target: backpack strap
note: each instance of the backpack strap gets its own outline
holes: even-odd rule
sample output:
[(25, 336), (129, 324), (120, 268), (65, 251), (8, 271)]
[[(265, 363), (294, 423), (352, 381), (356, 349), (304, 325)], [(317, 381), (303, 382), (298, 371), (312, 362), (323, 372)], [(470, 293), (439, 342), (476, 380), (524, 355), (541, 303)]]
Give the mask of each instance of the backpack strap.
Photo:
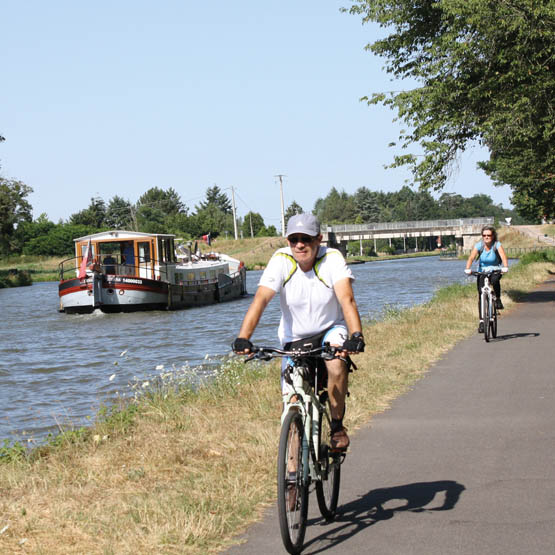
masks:
[(283, 280), (282, 287), (283, 287), (288, 283), (294, 274), (297, 270), (298, 266), (296, 261), (293, 256), (283, 252), (278, 252), (277, 255), (283, 256), (290, 261), (292, 265), (290, 270), (287, 276), (284, 281)]
[[(495, 241), (492, 247), (496, 255), (496, 261), (498, 265), (502, 264), (502, 261), (497, 248), (498, 241)], [(482, 245), (480, 249), (478, 251), (478, 255), (477, 259), (479, 259), (484, 249), (484, 245), (483, 241), (481, 241)]]

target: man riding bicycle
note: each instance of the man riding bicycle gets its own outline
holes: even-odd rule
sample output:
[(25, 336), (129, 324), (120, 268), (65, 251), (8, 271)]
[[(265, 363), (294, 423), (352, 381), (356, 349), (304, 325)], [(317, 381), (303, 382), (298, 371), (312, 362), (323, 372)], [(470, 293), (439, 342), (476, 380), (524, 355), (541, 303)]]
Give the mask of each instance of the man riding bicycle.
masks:
[[(469, 276), (471, 272), (471, 266), (474, 260), (478, 257), (479, 263), (478, 272), (488, 272), (494, 270), (499, 270), (505, 274), (508, 270), (508, 262), (506, 254), (501, 244), (497, 239), (497, 234), (495, 229), (492, 225), (487, 225), (482, 228), (482, 240), (475, 244), (467, 260), (465, 272)], [(496, 297), (496, 307), (499, 311), (504, 308), (501, 299), (500, 274), (493, 274), (490, 279), (493, 286)], [(479, 319), (480, 318), (478, 333), (484, 333), (484, 321), (481, 312), (481, 306), (480, 297), (485, 278), (481, 275), (477, 279)]]
[[(277, 336), (285, 350), (302, 348), (306, 346), (317, 347), (327, 342), (333, 346), (343, 347), (342, 356), (326, 362), (328, 377), (327, 386), (331, 409), (331, 447), (336, 450), (345, 450), (349, 445), (349, 438), (343, 425), (343, 420), (348, 383), (348, 366), (346, 360), (347, 355), (364, 351), (364, 342), (361, 323), (352, 288), (353, 276), (339, 250), (321, 246), (320, 224), (312, 214), (302, 213), (291, 217), (288, 222), (286, 233), (289, 246), (277, 250), (270, 260), (260, 280), (256, 294), (246, 314), (237, 337), (231, 345), (235, 353), (248, 354), (252, 348), (250, 339), (266, 307), (278, 291), (282, 314)], [(289, 386), (282, 375), (282, 393), (287, 395)]]

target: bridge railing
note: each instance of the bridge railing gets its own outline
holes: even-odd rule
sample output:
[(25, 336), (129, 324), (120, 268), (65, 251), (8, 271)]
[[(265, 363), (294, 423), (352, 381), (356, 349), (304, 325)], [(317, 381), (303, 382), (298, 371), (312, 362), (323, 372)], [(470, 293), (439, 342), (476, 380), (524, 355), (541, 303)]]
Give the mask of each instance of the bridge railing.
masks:
[(348, 224), (332, 225), (322, 224), (321, 229), (323, 233), (330, 231), (334, 233), (347, 232), (382, 231), (405, 229), (447, 228), (475, 225), (482, 225), (493, 224), (495, 218), (491, 217), (484, 217), (480, 218), (467, 218), (426, 220), (422, 221), (390, 222), (359, 224)]

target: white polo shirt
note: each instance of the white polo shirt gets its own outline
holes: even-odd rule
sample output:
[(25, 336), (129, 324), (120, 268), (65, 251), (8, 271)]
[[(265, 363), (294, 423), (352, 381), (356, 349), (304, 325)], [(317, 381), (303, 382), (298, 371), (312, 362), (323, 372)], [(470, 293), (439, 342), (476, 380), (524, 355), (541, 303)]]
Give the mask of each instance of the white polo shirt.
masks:
[(282, 314), (278, 331), (278, 336), (282, 344), (314, 335), (336, 324), (345, 325), (344, 317), (333, 287), (339, 281), (347, 278), (355, 280), (341, 253), (335, 249), (320, 246), (314, 268), (307, 272), (303, 272), (293, 257), (290, 247), (280, 249), (274, 253), (262, 275), (259, 284), (280, 293), (280, 302)]

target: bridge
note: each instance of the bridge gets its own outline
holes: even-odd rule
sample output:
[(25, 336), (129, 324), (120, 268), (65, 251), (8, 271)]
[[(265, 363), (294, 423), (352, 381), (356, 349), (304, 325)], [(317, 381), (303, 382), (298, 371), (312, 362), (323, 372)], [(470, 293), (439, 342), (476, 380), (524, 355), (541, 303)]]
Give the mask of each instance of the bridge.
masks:
[(323, 238), (322, 243), (337, 248), (345, 252), (347, 243), (351, 241), (374, 240), (374, 247), (376, 251), (376, 239), (389, 239), (391, 245), (391, 239), (402, 238), (404, 243), (404, 250), (406, 250), (406, 239), (415, 237), (418, 250), (418, 238), (455, 236), (458, 252), (469, 252), (481, 236), (481, 230), (484, 225), (493, 225), (494, 217), (483, 217), (481, 218), (468, 218), (398, 222), (329, 225), (325, 224), (321, 226)]

